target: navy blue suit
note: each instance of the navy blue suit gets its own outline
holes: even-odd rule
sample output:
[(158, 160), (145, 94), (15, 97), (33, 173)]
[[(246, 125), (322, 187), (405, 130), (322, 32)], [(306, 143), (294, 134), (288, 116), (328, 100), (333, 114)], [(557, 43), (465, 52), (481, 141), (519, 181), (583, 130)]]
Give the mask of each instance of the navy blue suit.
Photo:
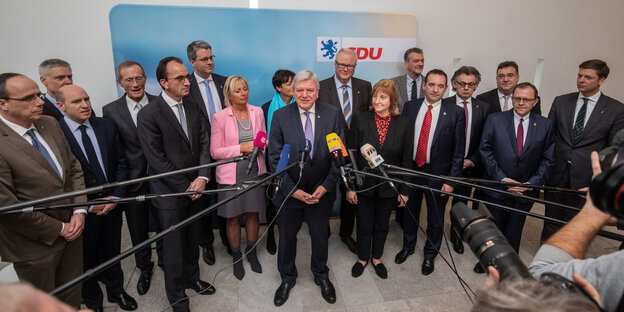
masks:
[[(520, 156), (516, 143), (516, 131), (514, 125), (514, 110), (490, 114), (485, 122), (480, 148), (480, 152), (486, 172), (486, 178), (499, 182), (505, 178), (510, 178), (521, 183), (529, 183), (535, 185), (544, 185), (554, 164), (555, 141), (552, 121), (535, 113), (530, 113), (528, 123), (524, 121), (523, 125), (528, 128), (525, 141)], [(499, 208), (489, 207), (492, 214), (498, 226), (514, 249), (518, 252), (525, 217), (524, 215), (503, 211)], [(502, 194), (486, 191), (486, 200), (503, 205), (526, 211), (530, 210), (533, 204), (530, 200), (515, 199)], [(523, 193), (530, 196), (539, 196), (539, 190), (532, 190)], [(501, 185), (500, 189), (507, 189)]]
[[(101, 181), (86, 157), (74, 135), (69, 128), (64, 118), (58, 120), (72, 151), (81, 164), (84, 174), (86, 188), (97, 186), (107, 182), (120, 182), (128, 179), (128, 172), (126, 156), (116, 126), (112, 120), (96, 117), (90, 117), (89, 122), (95, 134), (104, 166), (103, 170), (106, 176), (106, 181)], [(84, 270), (86, 271), (119, 254), (121, 247), (122, 209), (117, 207), (105, 215), (87, 214), (85, 222), (85, 228), (83, 234), (83, 250)], [(108, 294), (118, 296), (123, 290), (124, 275), (119, 262), (104, 271), (102, 275), (105, 282)], [(82, 294), (84, 303), (90, 308), (102, 307), (103, 294), (96, 278), (92, 278), (83, 283)], [(112, 190), (87, 195), (89, 200), (110, 196), (125, 197), (125, 187), (117, 187)]]
[[(338, 109), (332, 105), (317, 101), (315, 105), (313, 155), (313, 159), (308, 159), (302, 173), (302, 177), (297, 187), (309, 194), (313, 194), (317, 187), (322, 186), (328, 191), (317, 204), (309, 205), (292, 197), (287, 197), (299, 180), (299, 166), (291, 168), (283, 178), (279, 192), (275, 196), (274, 202), (278, 207), (286, 200), (281, 212), (277, 219), (279, 233), (278, 268), (283, 282), (291, 282), (297, 279), (297, 271), (295, 265), (297, 234), (304, 219), (308, 224), (312, 245), (312, 261), (311, 266), (314, 276), (319, 279), (328, 279), (327, 255), (328, 253), (329, 219), (335, 198), (336, 183), (339, 176), (339, 170), (332, 162), (326, 142), (326, 134), (335, 133), (343, 139), (342, 116)], [(270, 170), (275, 171), (284, 144), (289, 144), (291, 148), (289, 163), (299, 162), (298, 146), (305, 136), (298, 105), (292, 104), (275, 111), (272, 119), (268, 152)]]
[[(433, 138), (431, 142), (430, 162), (420, 167), (414, 162), (414, 169), (436, 175), (460, 176), (462, 172), (465, 146), (465, 118), (464, 111), (454, 103), (441, 102), (439, 115)], [(435, 258), (440, 248), (443, 234), (443, 224), (445, 207), (448, 200), (448, 196), (441, 197), (439, 194), (412, 188), (404, 215), (404, 230), (403, 249), (410, 250), (415, 249), (422, 198), (424, 194), (427, 204), (427, 234), (429, 238), (426, 243), (424, 249), (425, 258), (429, 260)], [(406, 102), (402, 113), (410, 119), (410, 131), (415, 132), (415, 125), (418, 113), (426, 99), (423, 98)], [(414, 183), (427, 186), (433, 189), (440, 190), (445, 181), (421, 178), (414, 178)], [(455, 186), (455, 184), (446, 181), (446, 185)], [(414, 146), (418, 144), (416, 136)]]

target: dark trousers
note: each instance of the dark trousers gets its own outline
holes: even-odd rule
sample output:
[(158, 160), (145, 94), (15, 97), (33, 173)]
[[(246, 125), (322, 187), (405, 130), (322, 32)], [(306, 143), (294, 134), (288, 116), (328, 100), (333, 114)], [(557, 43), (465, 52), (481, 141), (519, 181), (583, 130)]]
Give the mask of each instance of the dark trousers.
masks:
[[(122, 211), (117, 207), (107, 214), (99, 216), (91, 213), (86, 216), (85, 227), (83, 233), (83, 256), (84, 270), (86, 271), (95, 267), (120, 253), (121, 243)], [(117, 296), (123, 292), (124, 275), (119, 261), (99, 274), (106, 287), (108, 296)], [(94, 277), (83, 282), (82, 294), (85, 305), (91, 309), (96, 309), (103, 306), (103, 294), (98, 282), (98, 278)]]
[[(310, 205), (304, 209), (289, 209), (287, 202), (278, 216), (279, 247), (278, 248), (278, 268), (282, 281), (289, 283), (295, 281), (298, 275), (295, 264), (297, 245), (297, 234), (301, 227), (303, 221), (307, 221), (311, 242), (311, 270), (316, 279), (328, 279), (329, 268), (326, 266), (328, 255), (329, 219), (332, 207), (328, 206)], [(289, 198), (288, 201), (297, 199)]]
[[(415, 248), (417, 237), (422, 199), (424, 194), (427, 207), (427, 225), (426, 234), (428, 238), (424, 248), (424, 253), (425, 259), (431, 260), (436, 257), (441, 245), (443, 234), (444, 215), (446, 203), (449, 201), (447, 196), (443, 197), (434, 192), (416, 189), (412, 189), (404, 214), (403, 220), (404, 224), (403, 231), (404, 235), (403, 240), (403, 249), (412, 250)], [(429, 186), (436, 189), (441, 187), (430, 185), (428, 180), (423, 178), (416, 178), (416, 184)]]
[[(199, 254), (198, 244), (201, 227), (199, 220), (185, 227), (170, 233), (163, 238), (163, 259), (165, 278), (165, 288), (168, 299), (171, 304), (179, 300), (182, 301), (172, 307), (174, 311), (187, 311), (189, 308), (189, 302), (185, 292), (186, 285), (196, 282), (199, 278), (199, 268), (198, 264)], [(161, 228), (164, 230), (177, 223), (198, 212), (203, 206), (202, 202), (196, 200), (185, 206), (178, 207), (175, 209), (158, 209), (159, 220)]]
[(350, 203), (346, 200), (346, 192), (348, 191), (342, 182), (338, 182), (340, 183), (341, 198), (340, 215), (340, 223), (339, 236), (351, 236), (353, 232), (355, 222), (357, 206)]
[[(148, 239), (150, 209), (153, 216), (157, 219), (156, 209), (150, 206), (149, 201), (141, 202), (134, 201), (123, 205), (119, 205), (116, 209), (124, 209), (126, 216), (128, 228), (133, 246), (138, 244)], [(150, 246), (148, 246), (135, 253), (135, 261), (137, 268), (143, 272), (151, 270), (155, 264), (151, 261), (152, 253)], [(135, 193), (128, 193), (127, 196), (132, 197), (149, 193), (149, 186), (146, 184)], [(157, 250), (158, 258), (162, 260), (162, 241), (158, 240), (157, 243)]]
[(357, 251), (359, 260), (368, 261), (371, 256), (371, 247), (372, 249), (372, 257), (376, 259), (380, 259), (383, 253), (385, 243), (388, 232), (390, 215), (392, 210), (396, 205), (397, 197), (386, 198), (378, 197), (370, 197), (358, 194), (357, 217)]
[[(525, 215), (501, 209), (502, 208), (493, 207), (488, 205), (487, 207), (494, 218), (496, 225), (516, 252), (518, 252), (521, 240), (523, 228), (526, 217)], [(516, 199), (511, 197), (503, 198), (496, 198), (486, 195), (486, 200), (493, 203), (513, 208), (527, 212), (531, 210), (533, 203), (529, 201)]]
[[(214, 211), (200, 218), (201, 228), (201, 233), (200, 238), (199, 245), (205, 247), (213, 245), (215, 239), (213, 231), (213, 221), (216, 216), (219, 228), (219, 235), (222, 242), (224, 246), (228, 246), (229, 244), (226, 231), (226, 218), (218, 216)], [(200, 200), (205, 200), (204, 204), (206, 208), (211, 206), (212, 204), (216, 203), (217, 200), (215, 195), (211, 195), (209, 196), (205, 195), (200, 198)]]
[[(549, 201), (560, 203), (578, 208), (582, 208), (586, 200), (586, 199), (578, 195), (562, 192), (545, 191), (545, 199)], [(576, 215), (576, 212), (559, 207), (550, 205), (545, 205), (545, 216), (564, 221), (568, 221)], [(544, 221), (544, 226), (541, 235), (541, 243), (543, 243), (564, 225), (556, 223)], [(569, 165), (568, 165), (561, 178), (556, 184), (555, 186), (563, 188), (570, 188), (570, 174)]]

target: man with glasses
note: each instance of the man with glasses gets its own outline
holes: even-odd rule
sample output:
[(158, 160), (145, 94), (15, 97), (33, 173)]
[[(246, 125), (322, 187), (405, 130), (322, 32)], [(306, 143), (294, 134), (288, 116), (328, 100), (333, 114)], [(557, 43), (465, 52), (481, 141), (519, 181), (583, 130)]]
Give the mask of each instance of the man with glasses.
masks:
[[(197, 40), (190, 43), (187, 47), (187, 55), (190, 63), (194, 70), (189, 77), (190, 85), (190, 90), (186, 98), (190, 99), (199, 104), (200, 109), (207, 122), (207, 130), (209, 135), (212, 116), (226, 107), (224, 97), (223, 90), (227, 77), (219, 75), (213, 72), (215, 55), (213, 55), (211, 46), (208, 42), (201, 40)], [(202, 232), (200, 238), (200, 246), (202, 247), (203, 261), (207, 264), (212, 266), (215, 262), (215, 255), (213, 247), (214, 236), (212, 225), (213, 212), (201, 219)], [(231, 250), (226, 233), (226, 219), (220, 216), (216, 216), (218, 220), (220, 239), (230, 255)], [(205, 205), (208, 206), (212, 203), (216, 196), (204, 196)], [(207, 188), (216, 188), (216, 180), (214, 176), (215, 171), (213, 171), (212, 181)]]
[[(149, 175), (153, 175), (210, 163), (209, 138), (205, 120), (201, 116), (199, 105), (188, 98), (183, 99), (189, 92), (189, 74), (181, 59), (174, 57), (166, 57), (159, 62), (156, 72), (156, 76), (163, 90), (160, 96), (138, 112), (138, 133), (143, 151), (149, 166)], [(214, 287), (208, 283), (200, 280), (198, 260), (199, 256), (198, 244), (199, 238), (200, 224), (195, 222), (165, 236), (163, 240), (163, 253), (166, 293), (174, 311), (189, 311), (189, 300), (184, 291), (189, 288), (201, 294), (211, 294), (215, 292)], [(162, 229), (167, 229), (201, 210), (204, 203), (200, 200), (201, 194), (193, 194), (186, 196), (159, 198), (151, 201), (157, 211), (159, 223)], [(210, 176), (210, 168), (204, 168), (199, 170), (150, 181), (150, 192), (157, 194), (166, 194), (199, 191), (203, 191)]]
[[(511, 100), (512, 92), (519, 80), (519, 72), (517, 63), (513, 61), (504, 61), (499, 64), (497, 68), (496, 78), (497, 88), (491, 90), (487, 92), (478, 95), (477, 99), (487, 102), (489, 105), (490, 113), (505, 111), (509, 110), (513, 108), (513, 104)], [(539, 96), (536, 103), (531, 111), (537, 114), (541, 114), (540, 103)]]
[(422, 49), (415, 47), (413, 47), (405, 51), (404, 56), (404, 65), (406, 70), (406, 74), (391, 78), (397, 85), (399, 92), (399, 96), (398, 107), (399, 111), (402, 111), (403, 105), (408, 101), (426, 97), (422, 87), (423, 76), (422, 72), (424, 68), (424, 54)]
[[(3, 72), (0, 76), (0, 147), (0, 204), (9, 205), (78, 190), (84, 189), (83, 173), (80, 164), (73, 154), (57, 121), (48, 116), (42, 116), (44, 102), (37, 84), (32, 80), (20, 74)], [(42, 291), (49, 292), (80, 275), (82, 271), (82, 232), (87, 211), (82, 206), (71, 209), (57, 209), (26, 213), (7, 214), (0, 217), (0, 256), (4, 262), (12, 262), (19, 279), (30, 283)], [(81, 286), (77, 285), (57, 297), (77, 309), (81, 303)], [(85, 202), (87, 196), (78, 196), (73, 198), (47, 203), (51, 205)]]
[[(538, 93), (536, 87), (526, 81), (517, 85), (512, 92), (513, 109), (489, 115), (485, 123), (480, 146), (480, 152), (486, 173), (485, 177), (491, 180), (517, 184), (544, 185), (554, 164), (555, 141), (553, 123), (548, 119), (531, 111), (536, 104)], [(510, 245), (518, 252), (524, 223), (526, 216), (516, 213), (507, 211), (489, 205), (488, 207), (498, 227), (505, 236)], [(497, 193), (485, 191), (486, 201), (528, 212), (533, 205), (532, 201), (520, 199)], [(531, 188), (519, 186), (500, 186), (501, 189), (517, 194), (538, 197), (540, 192)]]
[[(336, 53), (335, 68), (335, 75), (320, 82), (320, 91), (318, 99), (319, 101), (331, 104), (338, 108), (342, 113), (342, 121), (345, 132), (345, 138), (349, 137), (348, 133), (353, 115), (367, 110), (371, 105), (371, 93), (372, 87), (370, 82), (353, 77), (357, 63), (357, 56), (354, 50), (343, 48)], [(344, 185), (340, 184), (341, 189), (340, 230), (339, 234), (342, 240), (348, 247), (351, 252), (357, 253), (357, 248), (352, 236), (355, 220), (355, 205), (349, 203), (346, 199), (346, 189)]]
[(60, 59), (47, 59), (40, 64), (38, 69), (41, 83), (46, 87), (46, 91), (44, 100), (43, 113), (45, 115), (52, 116), (58, 120), (63, 118), (64, 114), (57, 106), (56, 101), (56, 92), (64, 85), (72, 84), (73, 80), (73, 76), (71, 67), (69, 63)]

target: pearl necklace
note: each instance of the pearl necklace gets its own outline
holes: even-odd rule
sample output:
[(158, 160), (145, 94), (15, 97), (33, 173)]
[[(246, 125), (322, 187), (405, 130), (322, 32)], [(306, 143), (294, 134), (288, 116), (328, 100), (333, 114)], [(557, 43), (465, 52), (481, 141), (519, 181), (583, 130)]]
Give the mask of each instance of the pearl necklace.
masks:
[[(251, 122), (249, 118), (249, 113), (247, 112), (248, 119), (246, 120), (249, 120), (249, 123), (247, 127), (243, 126), (242, 122), (241, 122), (236, 114), (237, 113), (233, 111), (235, 116), (236, 121), (243, 130), (248, 131), (251, 129)], [(242, 120), (242, 117), (241, 118)]]

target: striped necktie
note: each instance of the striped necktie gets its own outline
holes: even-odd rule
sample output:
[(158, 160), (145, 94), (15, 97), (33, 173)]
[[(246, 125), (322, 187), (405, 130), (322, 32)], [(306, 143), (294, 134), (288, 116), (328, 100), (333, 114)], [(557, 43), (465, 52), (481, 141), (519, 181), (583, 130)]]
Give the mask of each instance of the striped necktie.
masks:
[(351, 118), (352, 115), (350, 101), (348, 90), (348, 86), (346, 85), (342, 85), (341, 87), (343, 90), (343, 111), (344, 117), (348, 127), (350, 126)]
[(589, 98), (584, 97), (583, 99), (583, 103), (577, 115), (576, 120), (574, 124), (572, 134), (573, 140), (573, 144), (575, 145), (579, 142), (583, 132), (587, 108), (587, 103), (588, 105)]

